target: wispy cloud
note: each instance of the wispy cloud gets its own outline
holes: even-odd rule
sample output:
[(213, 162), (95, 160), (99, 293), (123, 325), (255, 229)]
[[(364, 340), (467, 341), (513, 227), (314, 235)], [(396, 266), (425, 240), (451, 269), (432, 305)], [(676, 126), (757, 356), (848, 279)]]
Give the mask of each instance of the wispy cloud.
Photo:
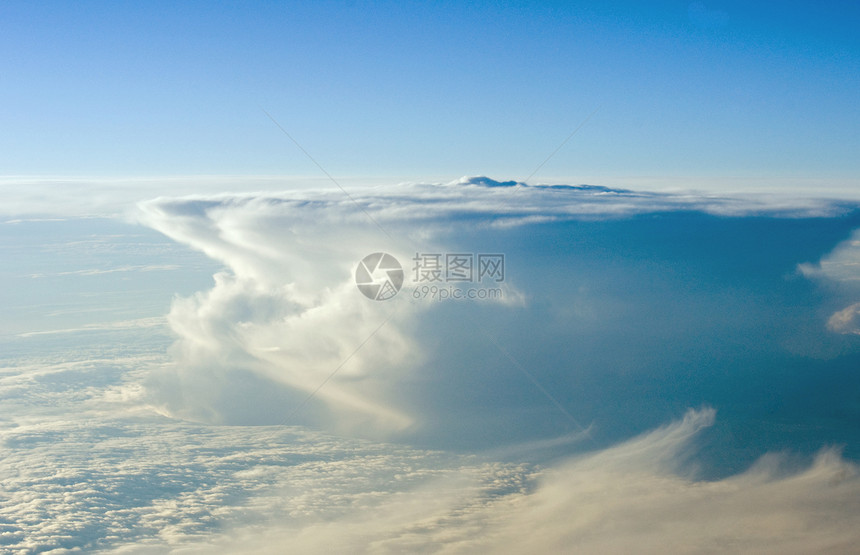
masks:
[(180, 265), (172, 264), (152, 264), (150, 265), (129, 265), (111, 268), (94, 268), (70, 271), (59, 272), (55, 274), (46, 274), (42, 273), (29, 275), (32, 278), (44, 278), (52, 275), (61, 276), (91, 276), (117, 273), (136, 272), (172, 271), (181, 269)]
[(837, 452), (824, 449), (809, 467), (792, 470), (780, 456), (767, 455), (746, 472), (715, 481), (705, 481), (685, 476), (684, 465), (678, 463), (679, 454), (692, 451), (697, 434), (713, 422), (714, 412), (708, 409), (689, 412), (684, 419), (624, 443), (547, 468), (462, 467), (459, 479), (443, 472), (427, 486), (380, 498), (364, 510), (329, 521), (294, 528), (288, 521), (270, 525), (263, 531), (253, 526), (232, 530), (225, 544), (213, 539), (203, 550), (217, 548), (238, 549), (250, 553), (274, 553), (289, 550), (318, 553), (344, 549), (355, 552), (520, 553), (576, 552), (581, 553), (636, 552), (646, 553), (730, 551), (752, 553), (846, 552), (860, 539), (857, 527), (860, 510), (860, 479), (856, 466), (841, 459)]
[(114, 321), (103, 323), (88, 324), (79, 327), (25, 332), (16, 335), (23, 338), (46, 335), (69, 334), (84, 332), (93, 332), (136, 329), (150, 328), (164, 326), (167, 321), (164, 317), (149, 317), (130, 320)]

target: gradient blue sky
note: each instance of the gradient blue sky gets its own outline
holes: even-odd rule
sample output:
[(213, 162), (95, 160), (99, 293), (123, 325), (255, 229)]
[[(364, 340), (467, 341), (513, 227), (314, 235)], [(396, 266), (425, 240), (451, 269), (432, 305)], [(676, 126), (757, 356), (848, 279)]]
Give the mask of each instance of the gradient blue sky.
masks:
[(523, 180), (593, 111), (600, 109), (535, 177), (613, 185), (622, 178), (695, 187), (712, 182), (757, 181), (775, 186), (796, 179), (805, 186), (856, 186), (860, 167), (860, 40), (856, 31), (860, 8), (850, 3), (781, 2), (777, 7), (734, 2), (617, 2), (602, 4), (575, 2), (452, 2), (406, 5), (395, 2), (190, 2), (173, 3), (53, 2), (11, 2), (0, 5), (0, 166), (4, 175), (120, 176), (196, 174), (319, 175), (319, 171), (262, 112), (266, 109), (330, 172), (338, 176), (393, 176), (415, 179), (481, 174)]

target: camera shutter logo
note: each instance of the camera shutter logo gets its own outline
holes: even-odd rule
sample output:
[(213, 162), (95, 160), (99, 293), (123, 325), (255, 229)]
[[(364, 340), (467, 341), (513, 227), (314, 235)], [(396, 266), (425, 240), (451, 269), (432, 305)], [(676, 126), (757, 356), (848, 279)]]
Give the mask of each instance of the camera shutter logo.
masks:
[(356, 269), (355, 278), (358, 289), (367, 297), (373, 300), (386, 300), (395, 296), (402, 287), (404, 279), (404, 271), (396, 258), (386, 253), (378, 252), (366, 256), (359, 263)]

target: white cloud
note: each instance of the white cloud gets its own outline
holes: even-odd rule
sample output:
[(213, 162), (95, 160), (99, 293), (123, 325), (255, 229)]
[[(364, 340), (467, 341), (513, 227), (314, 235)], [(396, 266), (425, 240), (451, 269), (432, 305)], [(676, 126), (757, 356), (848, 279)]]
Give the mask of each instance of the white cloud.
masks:
[[(380, 244), (379, 231), (365, 223), (364, 216), (328, 209), (340, 203), (335, 201), (309, 201), (264, 197), (222, 197), (213, 199), (161, 200), (143, 204), (144, 220), (157, 229), (225, 264), (230, 271), (217, 274), (212, 290), (174, 301), (168, 321), (180, 338), (175, 351), (178, 357), (176, 368), (154, 378), (155, 403), (171, 398), (162, 408), (178, 416), (231, 421), (223, 406), (215, 406), (223, 388), (231, 386), (235, 371), (250, 372), (267, 382), (284, 385), (302, 393), (293, 398), (293, 407), (275, 407), (268, 417), (270, 424), (288, 416), (303, 397), (313, 393), (336, 413), (335, 424), (343, 429), (359, 425), (366, 429), (397, 430), (410, 425), (410, 417), (384, 400), (379, 388), (404, 369), (407, 358), (414, 363), (421, 354), (403, 332), (410, 306), (375, 304), (358, 294), (352, 277), (356, 263)], [(328, 381), (323, 389), (316, 390), (336, 369), (340, 379)], [(171, 391), (179, 384), (188, 393), (176, 398)], [(373, 341), (364, 343), (373, 334)]]
[[(3, 502), (0, 506), (0, 552), (27, 553), (60, 550), (138, 552), (165, 552), (187, 548), (208, 541), (223, 542), (222, 530), (253, 526), (261, 530), (276, 521), (311, 533), (360, 512), (382, 516), (398, 508), (409, 509), (419, 517), (429, 506), (447, 507), (446, 499), (467, 492), (490, 496), (500, 479), (521, 483), (522, 467), (511, 464), (486, 465), (472, 458), (393, 445), (340, 438), (292, 427), (274, 426), (199, 426), (134, 410), (139, 399), (121, 399), (113, 393), (137, 385), (146, 366), (160, 360), (142, 357), (33, 363), (0, 368), (0, 400), (4, 409), (0, 422), (0, 441), (4, 454), (0, 464)], [(410, 503), (413, 495), (429, 503), (423, 509)]]
[[(94, 268), (62, 272), (57, 273), (58, 276), (74, 275), (89, 276), (117, 273), (134, 272), (147, 272), (166, 271), (179, 270), (180, 266), (173, 264), (153, 264), (149, 265), (129, 265), (111, 268)], [(31, 277), (45, 277), (45, 274), (35, 274)]]
[[(421, 356), (421, 346), (409, 334), (410, 327), (427, 304), (411, 302), (403, 295), (388, 304), (369, 302), (355, 291), (353, 276), (357, 262), (370, 252), (387, 251), (408, 262), (415, 252), (442, 252), (456, 239), (454, 231), (507, 227), (542, 221), (613, 218), (651, 212), (693, 210), (726, 215), (763, 214), (786, 217), (842, 214), (847, 206), (829, 201), (768, 196), (724, 197), (674, 193), (648, 193), (589, 186), (544, 185), (532, 186), (480, 177), (462, 179), (446, 184), (405, 184), (392, 188), (353, 190), (350, 198), (331, 190), (270, 194), (242, 194), (155, 199), (140, 204), (140, 221), (224, 264), (228, 271), (216, 275), (213, 289), (175, 302), (168, 319), (179, 338), (177, 366), (167, 374), (153, 380), (154, 403), (161, 403), (163, 411), (179, 416), (229, 422), (231, 418), (218, 403), (219, 389), (234, 387), (233, 375), (239, 370), (303, 393), (291, 401), (295, 407), (306, 393), (328, 403), (330, 425), (393, 431), (407, 428), (413, 419), (406, 408), (398, 406), (394, 380), (406, 378)], [(522, 307), (526, 299), (509, 279), (501, 302)], [(292, 411), (281, 408), (263, 420), (273, 422)], [(177, 386), (192, 393), (179, 396), (172, 392)], [(327, 378), (337, 370), (339, 379)]]
[(698, 429), (710, 422), (712, 414), (702, 411), (689, 413), (684, 420), (605, 451), (574, 460), (544, 474), (536, 491), (509, 505), (507, 514), (473, 546), (490, 552), (509, 553), (560, 552), (598, 553), (615, 552), (660, 553), (671, 552), (696, 553), (709, 552), (784, 553), (835, 552), (849, 550), (860, 538), (857, 526), (860, 513), (860, 482), (855, 465), (843, 461), (834, 451), (823, 451), (808, 469), (793, 473), (781, 468), (779, 457), (767, 456), (745, 473), (716, 481), (697, 481), (672, 473), (678, 451), (685, 448)]
[(745, 473), (714, 481), (702, 481), (679, 474), (679, 454), (690, 450), (696, 434), (713, 421), (713, 410), (691, 411), (684, 419), (614, 447), (577, 458), (548, 469), (482, 466), (461, 469), (458, 476), (442, 472), (427, 486), (381, 497), (361, 510), (298, 528), (282, 521), (262, 529), (258, 526), (237, 529), (219, 540), (211, 540), (199, 550), (223, 549), (253, 553), (303, 552), (318, 553), (345, 550), (356, 553), (564, 553), (704, 553), (715, 552), (776, 553), (849, 552), (860, 539), (860, 478), (855, 465), (845, 462), (833, 450), (822, 451), (807, 469), (788, 471), (779, 456), (767, 455)]
[(116, 321), (94, 324), (87, 324), (80, 327), (38, 331), (33, 331), (17, 334), (18, 337), (27, 338), (42, 335), (69, 334), (84, 332), (90, 332), (152, 328), (162, 327), (167, 323), (165, 317), (150, 317), (130, 320)]
[[(158, 196), (215, 195), (224, 191), (260, 195), (262, 191), (285, 191), (307, 197), (308, 191), (337, 190), (328, 178), (320, 176), (304, 176), (193, 175), (185, 176), (124, 177), (0, 176), (0, 195), (5, 200), (0, 207), (0, 214), (8, 217), (7, 224), (89, 217), (125, 217), (135, 203)], [(582, 176), (580, 183), (596, 183), (633, 190), (664, 191), (656, 196), (666, 199), (689, 197), (720, 199), (748, 199), (749, 205), (770, 206), (778, 196), (788, 209), (819, 207), (826, 201), (811, 199), (810, 191), (815, 191), (814, 196), (824, 198), (858, 199), (857, 183), (846, 179), (798, 178), (763, 179), (749, 178), (717, 178), (662, 176)], [(403, 191), (418, 184), (392, 177), (376, 178), (340, 177), (339, 182), (362, 197), (367, 193), (382, 196), (389, 192)], [(452, 182), (469, 181), (476, 184), (489, 178), (471, 177)]]
[(833, 286), (840, 292), (843, 299), (851, 304), (835, 312), (828, 318), (826, 326), (829, 331), (840, 334), (853, 335), (860, 334), (860, 302), (856, 302), (860, 291), (860, 231), (855, 230), (849, 238), (841, 242), (829, 253), (824, 256), (816, 263), (803, 263), (798, 265), (797, 270), (804, 277)]
[[(381, 435), (410, 426), (413, 407), (404, 406), (395, 385), (411, 371), (425, 347), (415, 332), (416, 319), (430, 306), (401, 297), (377, 304), (358, 295), (351, 280), (356, 261), (369, 252), (384, 248), (407, 258), (415, 248), (444, 250), (456, 226), (512, 226), (539, 219), (603, 218), (660, 210), (696, 209), (716, 213), (790, 216), (841, 213), (844, 207), (824, 202), (759, 201), (611, 191), (597, 188), (531, 187), (465, 180), (447, 185), (407, 185), (387, 192), (369, 191), (354, 195), (394, 239), (375, 227), (357, 207), (337, 193), (228, 195), (152, 201), (142, 204), (142, 221), (226, 265), (210, 290), (176, 300), (167, 320), (179, 339), (171, 360), (151, 355), (124, 355), (125, 343), (105, 334), (105, 344), (75, 345), (81, 360), (7, 365), (0, 369), (0, 440), (5, 455), (0, 461), (0, 548), (12, 553), (57, 550), (145, 552), (438, 552), (796, 552), (847, 551), (859, 543), (860, 487), (856, 466), (825, 449), (809, 467), (795, 470), (769, 454), (748, 472), (718, 480), (698, 479), (689, 464), (696, 436), (714, 421), (713, 410), (692, 411), (682, 420), (623, 443), (543, 468), (482, 457), (422, 450), (394, 444), (346, 439), (295, 427), (201, 425), (144, 412), (149, 402), (165, 415), (231, 422), (230, 392), (235, 388), (243, 405), (257, 405), (276, 417), (285, 416), (315, 388), (331, 413), (308, 407), (313, 416), (339, 430), (375, 428)], [(160, 319), (140, 319), (98, 328), (70, 328), (135, 335), (158, 330)], [(521, 448), (551, 450), (557, 441), (544, 438)], [(267, 396), (280, 385), (299, 394), (271, 400)], [(573, 434), (557, 442), (576, 442), (588, 434)], [(587, 315), (587, 304), (568, 308)]]
[(833, 314), (829, 319), (827, 323), (827, 328), (831, 331), (844, 334), (860, 334), (860, 303), (855, 303)]
[(798, 265), (798, 269), (805, 277), (824, 279), (850, 286), (860, 281), (860, 231), (855, 231), (850, 238), (840, 243), (828, 254), (815, 264), (806, 263)]
[(111, 392), (138, 384), (146, 367), (160, 359), (114, 358), (3, 367), (0, 394), (4, 409), (0, 422), (2, 502), (0, 509), (0, 542), (5, 553), (23, 553), (62, 549), (119, 553), (290, 552), (415, 553), (657, 552), (712, 552), (779, 553), (848, 552), (860, 539), (860, 478), (857, 467), (826, 449), (806, 468), (793, 467), (774, 454), (766, 456), (746, 472), (714, 481), (695, 478), (695, 438), (715, 420), (713, 410), (691, 411), (681, 420), (622, 443), (545, 467), (338, 437), (288, 426), (202, 426), (132, 411), (135, 402), (116, 398)]

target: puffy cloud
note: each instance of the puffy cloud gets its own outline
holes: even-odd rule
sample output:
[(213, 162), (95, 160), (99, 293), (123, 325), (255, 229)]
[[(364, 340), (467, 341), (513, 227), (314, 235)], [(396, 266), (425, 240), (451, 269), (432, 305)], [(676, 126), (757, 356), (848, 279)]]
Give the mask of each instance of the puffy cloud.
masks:
[[(248, 410), (252, 421), (275, 423), (288, 419), (310, 394), (327, 403), (338, 426), (360, 426), (364, 429), (397, 430), (410, 425), (410, 416), (383, 400), (379, 384), (391, 383), (391, 374), (401, 372), (408, 354), (413, 360), (421, 354), (403, 332), (406, 310), (399, 312), (399, 305), (374, 304), (357, 293), (352, 277), (356, 263), (379, 243), (379, 230), (337, 207), (341, 202), (327, 199), (312, 201), (264, 197), (225, 197), (213, 199), (163, 200), (143, 204), (144, 220), (155, 228), (224, 264), (228, 270), (216, 274), (214, 288), (174, 302), (167, 321), (180, 338), (175, 350), (178, 365), (153, 377), (150, 385), (163, 410), (180, 417), (248, 424)], [(249, 408), (234, 393), (262, 399), (267, 391), (281, 387), (283, 396)], [(309, 406), (304, 412), (325, 420), (331, 418)], [(256, 383), (257, 391), (247, 389), (249, 383)], [(340, 380), (329, 380), (336, 371)]]

